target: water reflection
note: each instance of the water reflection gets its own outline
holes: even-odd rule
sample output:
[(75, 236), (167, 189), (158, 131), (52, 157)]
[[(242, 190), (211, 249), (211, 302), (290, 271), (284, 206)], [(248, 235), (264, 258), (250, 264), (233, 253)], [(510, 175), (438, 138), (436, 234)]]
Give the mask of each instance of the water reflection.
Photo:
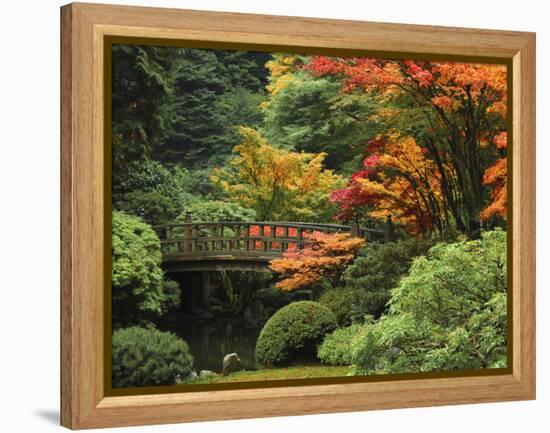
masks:
[(197, 373), (201, 370), (211, 370), (219, 373), (222, 368), (222, 361), (224, 356), (229, 353), (236, 352), (241, 360), (241, 366), (247, 370), (255, 370), (262, 367), (255, 360), (255, 346), (261, 327), (255, 328), (247, 327), (241, 322), (233, 320), (223, 320), (218, 319), (214, 322), (201, 322), (197, 320), (184, 320), (174, 332), (186, 341), (194, 358), (194, 367)]

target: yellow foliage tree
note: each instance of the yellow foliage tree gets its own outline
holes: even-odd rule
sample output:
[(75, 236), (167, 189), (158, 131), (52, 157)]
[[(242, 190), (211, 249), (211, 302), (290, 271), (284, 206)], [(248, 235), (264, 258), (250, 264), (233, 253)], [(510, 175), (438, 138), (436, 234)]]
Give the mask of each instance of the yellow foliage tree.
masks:
[(260, 220), (281, 220), (314, 221), (327, 220), (334, 211), (334, 206), (328, 199), (329, 194), (333, 189), (341, 187), (344, 183), (343, 179), (329, 170), (322, 169), (326, 153), (317, 154), (289, 151), (270, 146), (255, 129), (240, 126), (240, 132), (244, 140), (232, 150), (235, 154), (226, 167), (213, 169), (211, 181), (222, 188), (233, 200), (256, 210), (257, 216)]
[(294, 71), (296, 66), (299, 62), (299, 57), (296, 55), (280, 53), (278, 54), (274, 54), (273, 60), (267, 62), (265, 66), (270, 72), (270, 78), (269, 76), (270, 83), (265, 87), (270, 94), (274, 95), (286, 87), (294, 78)]
[(440, 173), (435, 163), (425, 155), (425, 149), (418, 145), (412, 136), (403, 136), (395, 132), (390, 132), (380, 136), (371, 143), (371, 156), (367, 157), (364, 162), (366, 168), (370, 170), (370, 175), (356, 180), (361, 191), (375, 208), (369, 215), (385, 220), (389, 216), (403, 225), (413, 234), (424, 234), (435, 228), (440, 232), (444, 231), (449, 224), (444, 195), (441, 190), (441, 180)]

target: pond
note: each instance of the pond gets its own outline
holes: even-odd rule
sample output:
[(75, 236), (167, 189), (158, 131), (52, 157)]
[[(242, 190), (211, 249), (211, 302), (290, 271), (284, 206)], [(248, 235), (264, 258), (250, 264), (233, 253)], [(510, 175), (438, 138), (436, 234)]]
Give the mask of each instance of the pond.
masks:
[(255, 360), (255, 344), (262, 327), (254, 328), (248, 327), (239, 321), (221, 320), (217, 319), (213, 322), (203, 322), (187, 319), (181, 323), (174, 332), (186, 341), (194, 358), (194, 367), (197, 373), (201, 370), (210, 370), (221, 373), (223, 357), (227, 354), (235, 352), (239, 355), (242, 367), (247, 370), (255, 370), (262, 367)]

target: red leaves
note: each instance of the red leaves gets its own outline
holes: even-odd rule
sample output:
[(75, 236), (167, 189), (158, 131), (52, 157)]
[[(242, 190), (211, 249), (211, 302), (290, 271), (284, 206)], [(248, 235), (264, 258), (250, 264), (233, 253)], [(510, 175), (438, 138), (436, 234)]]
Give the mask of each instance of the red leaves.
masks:
[[(380, 157), (377, 155), (370, 155), (363, 160), (363, 165), (368, 168), (376, 167), (379, 163), (380, 161)], [(367, 171), (369, 170), (365, 170), (363, 171)]]
[(316, 77), (327, 75), (331, 75), (341, 73), (343, 70), (343, 65), (336, 59), (331, 57), (323, 56), (314, 56), (310, 61), (305, 67), (308, 70)]
[(507, 131), (503, 131), (499, 133), (493, 138), (493, 141), (495, 145), (498, 149), (503, 149), (507, 148)]
[(423, 68), (413, 61), (406, 60), (403, 62), (406, 67), (406, 72), (413, 80), (417, 82), (420, 87), (425, 88), (431, 86), (434, 80), (433, 74), (429, 71)]

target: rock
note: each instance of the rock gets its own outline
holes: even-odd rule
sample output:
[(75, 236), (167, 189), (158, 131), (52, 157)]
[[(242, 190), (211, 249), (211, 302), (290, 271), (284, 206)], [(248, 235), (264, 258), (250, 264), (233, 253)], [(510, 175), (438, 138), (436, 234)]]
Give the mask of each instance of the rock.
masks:
[(402, 351), (401, 348), (397, 347), (392, 347), (387, 350), (387, 354), (391, 360), (397, 358)]
[(231, 353), (224, 356), (222, 364), (222, 374), (225, 376), (232, 372), (236, 371), (240, 364), (240, 359), (237, 353)]
[(179, 384), (183, 384), (184, 383), (184, 379), (183, 381), (180, 374), (177, 374), (174, 379), (174, 384), (179, 385)]
[(191, 371), (185, 378), (182, 378), (180, 374), (177, 374), (175, 377), (175, 384), (183, 384), (195, 379), (199, 377), (195, 371)]
[(214, 376), (218, 375), (216, 373), (210, 370), (201, 370), (199, 373), (198, 377), (200, 378), (204, 378)]
[(198, 378), (198, 376), (196, 372), (194, 371), (192, 371), (186, 376), (185, 381), (187, 382)]

